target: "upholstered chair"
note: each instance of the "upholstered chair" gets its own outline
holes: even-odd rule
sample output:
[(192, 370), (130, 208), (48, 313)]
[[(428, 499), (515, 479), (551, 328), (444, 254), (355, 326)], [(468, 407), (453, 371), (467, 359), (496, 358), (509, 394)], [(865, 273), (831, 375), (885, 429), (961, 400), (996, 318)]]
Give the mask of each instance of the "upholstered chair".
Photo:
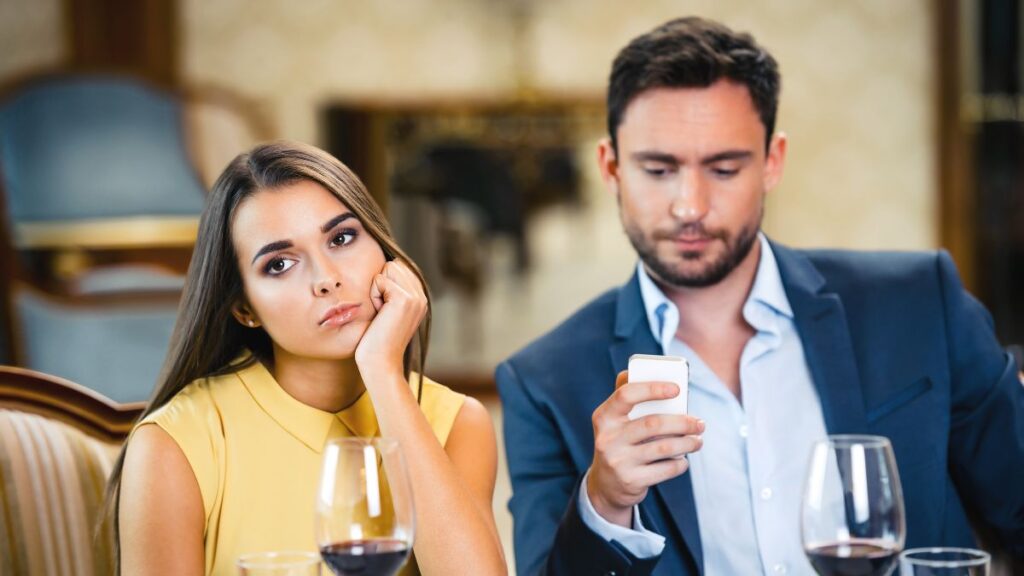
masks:
[(113, 463), (134, 421), (141, 412), (143, 404), (119, 405), (86, 388), (66, 380), (26, 369), (0, 366), (0, 575), (43, 575), (106, 576), (113, 573), (113, 540), (109, 523), (103, 523), (105, 486)]

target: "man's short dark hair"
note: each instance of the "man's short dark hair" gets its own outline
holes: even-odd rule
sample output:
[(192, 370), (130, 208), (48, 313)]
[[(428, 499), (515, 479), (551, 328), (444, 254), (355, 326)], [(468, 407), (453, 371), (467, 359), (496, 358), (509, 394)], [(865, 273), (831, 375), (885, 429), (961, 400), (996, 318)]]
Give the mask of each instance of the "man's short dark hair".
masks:
[(766, 147), (773, 133), (780, 89), (780, 77), (776, 60), (747, 33), (736, 33), (721, 23), (696, 17), (686, 17), (672, 20), (633, 40), (619, 52), (612, 66), (607, 97), (607, 122), (613, 148), (617, 150), (616, 132), (628, 104), (639, 94), (652, 88), (706, 88), (722, 78), (746, 85), (766, 131)]

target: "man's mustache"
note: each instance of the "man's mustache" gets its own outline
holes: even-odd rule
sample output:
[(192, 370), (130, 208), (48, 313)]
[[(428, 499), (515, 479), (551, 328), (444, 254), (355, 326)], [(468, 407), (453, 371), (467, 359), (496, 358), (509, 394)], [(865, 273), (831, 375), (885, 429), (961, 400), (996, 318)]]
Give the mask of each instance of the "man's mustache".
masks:
[(703, 224), (699, 223), (689, 223), (680, 225), (668, 230), (659, 230), (654, 232), (654, 238), (657, 240), (674, 240), (678, 238), (683, 237), (689, 240), (707, 240), (716, 239), (725, 240), (729, 237), (724, 230), (709, 230)]

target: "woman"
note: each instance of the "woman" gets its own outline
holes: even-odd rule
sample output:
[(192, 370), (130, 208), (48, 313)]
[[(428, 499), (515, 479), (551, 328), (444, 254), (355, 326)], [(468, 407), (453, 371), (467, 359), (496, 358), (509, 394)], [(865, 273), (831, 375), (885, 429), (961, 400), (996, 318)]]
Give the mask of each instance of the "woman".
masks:
[(505, 573), (505, 566), (491, 508), (496, 471), (496, 445), (489, 415), (480, 403), (418, 376), (426, 354), (430, 309), (422, 274), (394, 242), (381, 212), (357, 177), (336, 159), (313, 147), (284, 143), (259, 146), (234, 160), (215, 184), (203, 216), (162, 381), (113, 472), (110, 489), (122, 572), (126, 574), (235, 574), (234, 563), (240, 554), (283, 549), (314, 549), (313, 504), (323, 446), (328, 437), (381, 435), (399, 441), (406, 459), (416, 506), (417, 537), (407, 572), (431, 575)]

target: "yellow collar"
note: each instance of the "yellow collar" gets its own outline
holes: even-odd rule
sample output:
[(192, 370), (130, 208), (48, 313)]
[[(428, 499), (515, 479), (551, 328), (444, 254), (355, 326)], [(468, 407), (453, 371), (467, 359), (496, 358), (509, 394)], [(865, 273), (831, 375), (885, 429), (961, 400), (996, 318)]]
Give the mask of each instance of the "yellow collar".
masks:
[(341, 422), (345, 434), (350, 436), (371, 437), (378, 435), (378, 427), (371, 399), (365, 390), (354, 403), (337, 413), (326, 412), (304, 404), (287, 393), (276, 381), (273, 376), (261, 362), (257, 362), (235, 373), (255, 401), (265, 413), (286, 431), (317, 453), (321, 452), (330, 434), (335, 419)]

